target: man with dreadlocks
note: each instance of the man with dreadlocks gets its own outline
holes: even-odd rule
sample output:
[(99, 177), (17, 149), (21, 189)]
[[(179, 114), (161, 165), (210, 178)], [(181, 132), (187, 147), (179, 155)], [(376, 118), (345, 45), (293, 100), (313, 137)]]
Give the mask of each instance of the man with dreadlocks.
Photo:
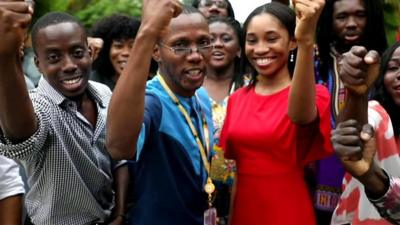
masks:
[[(326, 4), (319, 21), (319, 28), (317, 34), (316, 69), (316, 81), (327, 86), (331, 94), (331, 108), (332, 106), (331, 119), (332, 127), (335, 128), (338, 115), (345, 105), (347, 93), (343, 83), (340, 79), (338, 73), (338, 64), (342, 54), (350, 50), (351, 47), (357, 45), (365, 46), (369, 50), (374, 50), (381, 54), (387, 47), (386, 35), (384, 29), (382, 2), (378, 0), (328, 0)], [(342, 182), (344, 174), (344, 170), (336, 156), (333, 156), (317, 162), (316, 167), (316, 180), (317, 184), (315, 192), (315, 205), (318, 224), (329, 224), (333, 212), (336, 207), (342, 192)]]

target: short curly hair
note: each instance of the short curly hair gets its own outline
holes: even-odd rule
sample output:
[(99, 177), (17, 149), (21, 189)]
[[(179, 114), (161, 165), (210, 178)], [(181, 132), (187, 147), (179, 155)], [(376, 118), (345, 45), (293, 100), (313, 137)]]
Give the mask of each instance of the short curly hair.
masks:
[(35, 53), (36, 55), (37, 43), (37, 36), (40, 30), (49, 26), (64, 23), (74, 23), (78, 25), (81, 28), (85, 35), (86, 35), (86, 31), (84, 27), (80, 21), (71, 15), (67, 13), (61, 12), (51, 12), (44, 15), (38, 19), (35, 23), (32, 28), (31, 34), (32, 40), (32, 46)]
[(88, 34), (92, 37), (97, 37), (102, 39), (104, 43), (102, 48), (99, 53), (98, 57), (96, 59), (93, 63), (93, 68), (100, 76), (107, 77), (111, 77), (115, 75), (115, 70), (109, 58), (109, 54), (111, 46), (113, 41), (122, 41), (135, 38), (140, 26), (140, 20), (134, 17), (129, 16), (121, 14), (114, 14), (98, 21), (92, 28)]

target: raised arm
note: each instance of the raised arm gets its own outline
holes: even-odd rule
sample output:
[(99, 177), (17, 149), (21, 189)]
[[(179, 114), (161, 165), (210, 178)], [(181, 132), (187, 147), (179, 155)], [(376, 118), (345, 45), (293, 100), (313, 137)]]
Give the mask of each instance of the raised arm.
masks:
[(317, 22), (326, 0), (295, 0), (294, 4), (296, 12), (296, 21), (295, 37), (297, 41), (298, 48), (297, 49), (297, 56), (289, 99), (289, 103), (288, 114), (292, 121), (298, 124), (306, 124), (315, 120), (317, 116), (317, 112), (315, 100), (315, 83), (313, 59), (314, 41), (316, 32)]
[(181, 11), (181, 6), (178, 0), (143, 0), (142, 19), (141, 25), (134, 42), (128, 63), (120, 77), (115, 88), (110, 104), (109, 109), (107, 123), (107, 148), (114, 159), (130, 159), (135, 155), (138, 136), (140, 132), (144, 114), (144, 104), (145, 88), (150, 66), (154, 45), (172, 18), (177, 16)]
[(332, 136), (332, 141), (334, 148), (346, 171), (359, 180), (364, 186), (367, 191), (373, 196), (382, 196), (388, 188), (388, 178), (378, 166), (374, 162), (373, 157), (376, 151), (376, 144), (373, 136), (372, 127), (368, 125), (363, 125), (368, 123), (368, 89), (375, 79), (378, 73), (379, 65), (379, 56), (377, 52), (373, 51), (368, 52), (364, 47), (354, 46), (351, 50), (343, 55), (340, 64), (339, 74), (346, 87), (348, 93), (344, 110), (339, 115), (339, 123)]
[(21, 56), (19, 51), (26, 33), (26, 29), (31, 21), (33, 11), (29, 4), (23, 1), (0, 1), (0, 31), (2, 38), (0, 42), (0, 124), (3, 134), (13, 142), (19, 142), (24, 140), (31, 136), (37, 129), (37, 123), (32, 103), (29, 97), (23, 74), (22, 67)]
[(368, 52), (364, 47), (358, 46), (353, 46), (349, 52), (343, 54), (342, 59), (339, 63), (339, 74), (342, 81), (343, 81), (347, 91), (346, 105), (344, 109), (339, 115), (338, 122), (345, 121), (349, 119), (354, 119), (360, 124), (364, 124), (368, 123), (368, 117), (367, 113), (368, 109), (368, 94), (369, 88), (375, 80), (379, 72), (379, 54), (375, 51)]

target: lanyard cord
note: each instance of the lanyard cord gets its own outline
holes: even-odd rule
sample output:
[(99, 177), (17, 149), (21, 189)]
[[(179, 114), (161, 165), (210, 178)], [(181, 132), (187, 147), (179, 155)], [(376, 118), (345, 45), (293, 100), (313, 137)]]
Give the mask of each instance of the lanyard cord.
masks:
[[(199, 137), (199, 135), (187, 111), (176, 96), (171, 90), (166, 83), (164, 79), (161, 75), (158, 75), (161, 84), (167, 93), (181, 112), (190, 128), (191, 131), (198, 145), (202, 160), (209, 178), (210, 174), (210, 170), (211, 170), (210, 164), (207, 158), (207, 151), (209, 144), (209, 132), (206, 120), (205, 121), (205, 116), (202, 111), (201, 115), (202, 119), (202, 120), (205, 143), (206, 147), (205, 145), (204, 147)], [(197, 99), (197, 94), (196, 97)]]

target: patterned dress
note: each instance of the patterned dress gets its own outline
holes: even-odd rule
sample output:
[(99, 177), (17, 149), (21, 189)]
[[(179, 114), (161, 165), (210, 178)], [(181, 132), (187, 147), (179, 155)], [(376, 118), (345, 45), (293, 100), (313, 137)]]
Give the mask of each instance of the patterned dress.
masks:
[[(382, 211), (381, 216), (375, 207), (368, 199), (366, 195), (362, 184), (357, 179), (353, 178), (350, 174), (346, 173), (343, 182), (343, 193), (336, 208), (332, 217), (332, 225), (346, 224), (350, 223), (354, 225), (370, 225), (391, 224), (380, 216), (391, 217), (400, 224), (400, 183), (398, 178), (391, 178), (391, 188), (383, 198), (371, 201)], [(368, 120), (375, 130), (375, 135), (377, 142), (377, 152), (375, 156), (375, 161), (377, 165), (384, 169), (389, 176), (400, 177), (400, 161), (398, 143), (394, 137), (392, 125), (389, 115), (377, 101), (369, 101)], [(390, 203), (397, 202), (397, 207)], [(390, 207), (384, 211), (383, 207)]]

